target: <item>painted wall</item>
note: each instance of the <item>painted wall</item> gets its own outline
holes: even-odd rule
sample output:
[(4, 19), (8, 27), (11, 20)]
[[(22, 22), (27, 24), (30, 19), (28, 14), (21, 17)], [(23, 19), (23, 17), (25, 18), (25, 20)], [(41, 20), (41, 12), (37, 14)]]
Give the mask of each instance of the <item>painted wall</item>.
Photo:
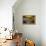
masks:
[(42, 4), (41, 7), (41, 36), (42, 40), (41, 38), (42, 42), (42, 46), (46, 46), (46, 0), (42, 0), (41, 3)]
[(8, 27), (6, 28), (12, 29), (12, 7), (16, 1), (17, 0), (0, 0), (0, 27)]
[[(19, 30), (18, 31), (18, 32), (22, 32), (23, 33), (23, 37), (26, 39), (27, 37), (27, 39), (31, 39), (35, 41), (36, 45), (37, 46), (41, 46), (41, 23), (40, 25), (41, 21), (40, 23), (41, 17), (41, 1), (39, 0), (23, 0), (22, 3), (18, 3), (17, 6), (18, 4), (17, 8), (15, 4), (13, 7), (14, 19), (15, 20), (14, 25), (15, 23), (15, 29)], [(29, 24), (26, 25), (22, 23), (23, 19), (23, 17), (22, 19), (23, 15), (35, 15), (36, 17), (36, 24), (33, 25)]]
[[(3, 29), (5, 27), (8, 28), (10, 30), (12, 29), (12, 16), (13, 14), (12, 14), (12, 6), (14, 5), (15, 2), (16, 2), (16, 0), (0, 0), (0, 32), (1, 34), (0, 34), (0, 38), (5, 38), (5, 36), (8, 36), (9, 35), (10, 36), (10, 32), (8, 30), (6, 32), (1, 30), (5, 30)], [(4, 27), (1, 29), (1, 27)], [(9, 37), (7, 37), (8, 39)], [(2, 32), (2, 33), (1, 32)]]
[[(46, 16), (43, 16), (44, 12), (43, 11), (46, 10), (44, 9), (46, 7), (44, 6), (45, 4), (44, 5), (45, 1), (43, 1), (43, 0), (41, 1), (41, 0), (23, 0), (21, 3), (16, 3), (16, 5), (13, 6), (14, 21), (15, 20), (14, 24), (15, 24), (15, 29), (17, 29), (18, 30), (18, 32), (22, 32), (23, 33), (23, 36), (26, 39), (27, 38), (28, 39), (34, 40), (36, 44), (36, 46), (46, 46), (46, 44), (45, 45), (46, 41), (42, 39), (45, 39), (46, 37), (45, 35), (46, 35), (46, 33), (45, 33), (46, 31), (45, 31), (46, 29), (43, 28), (43, 25), (45, 27), (46, 24), (44, 25), (44, 23), (43, 22), (45, 22), (44, 20), (45, 20)], [(24, 20), (22, 19), (23, 15), (35, 15), (36, 16), (36, 24), (35, 25), (31, 25), (29, 24), (29, 25), (28, 24), (26, 25), (22, 23), (22, 20)], [(43, 31), (43, 30), (45, 30)], [(43, 37), (45, 37), (43, 38)], [(19, 2), (19, 1), (18, 2)], [(44, 7), (43, 7), (44, 6)], [(44, 19), (44, 20), (43, 20)], [(45, 43), (44, 42), (45, 42)], [(42, 45), (41, 45), (42, 44)]]

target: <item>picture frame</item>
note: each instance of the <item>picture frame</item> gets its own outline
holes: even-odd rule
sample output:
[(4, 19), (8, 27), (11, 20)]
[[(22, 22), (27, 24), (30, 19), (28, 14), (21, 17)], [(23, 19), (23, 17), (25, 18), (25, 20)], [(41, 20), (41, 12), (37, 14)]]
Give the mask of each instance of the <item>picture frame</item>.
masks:
[(36, 22), (36, 16), (34, 15), (24, 15), (23, 18), (23, 24), (35, 24)]

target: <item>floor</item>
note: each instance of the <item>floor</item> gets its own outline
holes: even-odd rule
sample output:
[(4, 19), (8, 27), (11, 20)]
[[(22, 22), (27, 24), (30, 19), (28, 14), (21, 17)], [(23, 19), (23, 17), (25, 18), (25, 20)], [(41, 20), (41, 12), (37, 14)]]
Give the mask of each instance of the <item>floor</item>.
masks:
[(5, 42), (1, 45), (0, 46), (16, 46), (15, 43), (15, 39), (11, 40), (6, 40), (6, 42)]
[[(12, 40), (1, 39), (0, 40), (0, 46), (16, 46), (16, 44), (15, 40), (16, 42), (15, 35)], [(19, 38), (17, 36), (17, 42)], [(5, 42), (3, 42), (5, 40), (7, 41)], [(23, 46), (23, 44), (20, 45)], [(3, 43), (1, 43), (2, 41)]]

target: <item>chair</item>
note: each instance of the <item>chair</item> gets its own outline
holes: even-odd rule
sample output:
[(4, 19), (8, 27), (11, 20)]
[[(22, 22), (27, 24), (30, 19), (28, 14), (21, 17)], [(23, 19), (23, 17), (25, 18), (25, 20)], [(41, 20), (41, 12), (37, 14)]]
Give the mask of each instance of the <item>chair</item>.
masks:
[(15, 40), (16, 46), (22, 46), (22, 33), (15, 33)]
[(25, 46), (35, 46), (35, 43), (31, 40), (26, 40), (25, 42)]

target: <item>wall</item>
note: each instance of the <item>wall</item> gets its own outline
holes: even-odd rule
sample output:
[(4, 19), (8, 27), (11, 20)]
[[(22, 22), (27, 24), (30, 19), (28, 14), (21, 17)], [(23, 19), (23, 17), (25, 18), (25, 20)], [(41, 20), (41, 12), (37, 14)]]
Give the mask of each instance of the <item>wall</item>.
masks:
[(0, 27), (6, 27), (10, 29), (12, 29), (12, 8), (13, 4), (17, 1), (15, 0), (0, 0)]
[[(16, 1), (17, 0), (0, 0), (0, 28), (3, 27), (4, 28), (5, 27), (9, 29), (10, 31), (12, 28), (12, 22), (13, 24), (12, 18), (12, 14), (13, 16), (12, 11), (12, 7)], [(7, 32), (3, 31), (4, 32), (0, 34), (1, 37), (0, 38), (6, 38), (4, 37), (10, 35), (10, 33), (7, 29)], [(2, 32), (2, 29), (0, 29), (0, 32)], [(8, 36), (7, 38), (9, 38)]]
[[(26, 38), (34, 40), (36, 44), (36, 46), (41, 46), (41, 23), (40, 25), (41, 21), (40, 23), (41, 18), (40, 20), (41, 16), (41, 1), (39, 0), (23, 0), (22, 3), (18, 3), (17, 6), (18, 4), (17, 8), (15, 4), (13, 7), (13, 11), (15, 22), (14, 21), (15, 27), (16, 30), (17, 28), (18, 32), (22, 32), (23, 33), (23, 37)], [(23, 18), (22, 20), (23, 15), (35, 15), (36, 17), (36, 24), (34, 25), (29, 25), (31, 24), (27, 25), (29, 24), (26, 25), (22, 23)]]
[(46, 46), (46, 0), (42, 0), (41, 3), (41, 37), (42, 39), (41, 38), (42, 42), (42, 46)]

